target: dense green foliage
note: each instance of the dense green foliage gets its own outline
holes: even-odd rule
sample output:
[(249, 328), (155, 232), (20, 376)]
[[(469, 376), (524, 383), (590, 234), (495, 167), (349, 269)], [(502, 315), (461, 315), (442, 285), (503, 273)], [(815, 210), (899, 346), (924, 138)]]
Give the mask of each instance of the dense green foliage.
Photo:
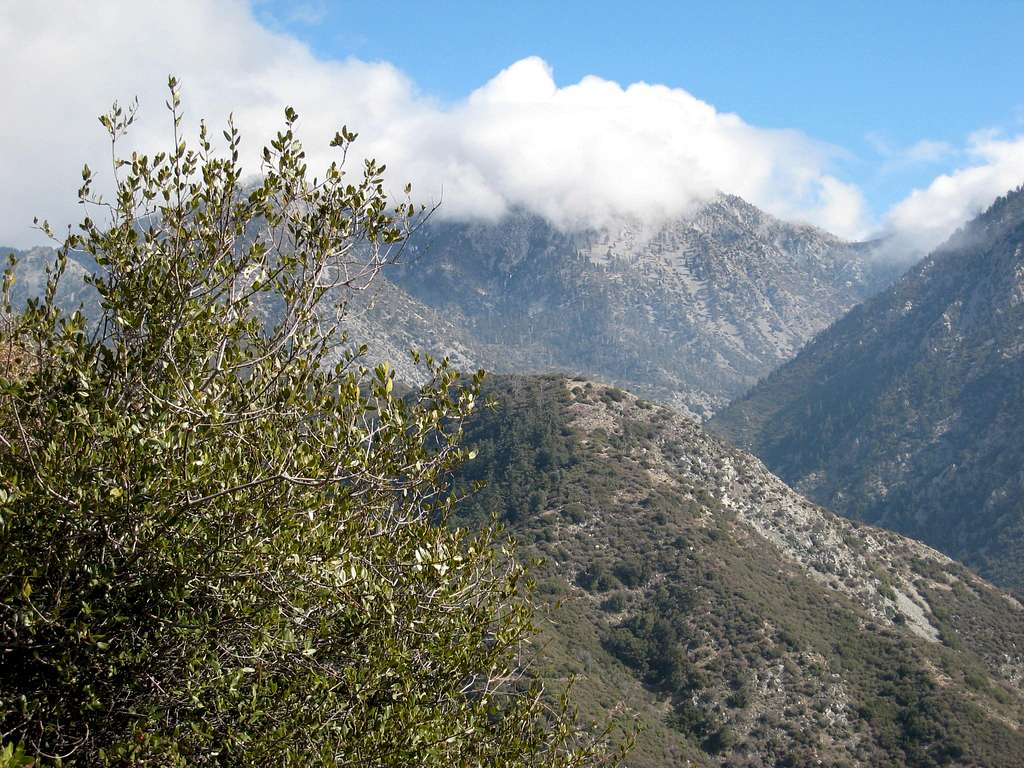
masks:
[[(289, 108), (284, 128), (264, 151), (261, 181), (242, 189), (237, 130), (228, 125), (226, 156), (213, 150), (204, 127), (196, 150), (183, 142), (178, 92), (171, 79), (174, 145), (169, 153), (115, 160), (116, 195), (106, 204), (93, 198), (91, 170), (83, 170), (82, 202), (111, 216), (104, 224), (87, 218), (63, 245), (43, 296), (9, 318), (2, 337), (5, 367), (0, 376), (0, 727), (8, 760), (26, 754), (70, 764), (156, 765), (567, 766), (604, 761), (598, 734), (580, 735), (568, 710), (519, 678), (534, 628), (524, 572), (492, 526), (468, 531), (447, 525), (454, 499), (446, 490), (448, 473), (468, 456), (459, 444), (463, 421), (475, 407), (479, 376), (464, 384), (446, 362), (425, 361), (429, 383), (402, 398), (387, 367), (365, 370), (357, 355), (336, 355), (345, 298), (386, 264), (420, 213), (407, 203), (389, 209), (379, 165), (367, 160), (361, 177), (350, 181), (338, 162), (310, 180)], [(88, 279), (102, 303), (97, 321), (59, 309), (60, 280), (71, 256), (97, 266)], [(101, 120), (115, 143), (134, 116), (116, 107)], [(333, 143), (342, 155), (355, 137), (343, 128)]]
[(1024, 324), (1022, 245), (1024, 241), (1024, 190), (1006, 195), (883, 294), (857, 308), (818, 337), (796, 357), (715, 418), (710, 426), (757, 455), (788, 483), (837, 512), (908, 534), (960, 559), (1000, 585), (1024, 591), (1024, 445), (1019, 438), (1024, 425)]
[[(545, 633), (551, 666), (537, 673), (547, 676), (581, 675), (576, 700), (594, 718), (607, 709), (632, 711), (646, 729), (639, 737), (630, 762), (644, 767), (693, 762), (736, 766), (789, 765), (1017, 765), (1024, 741), (1013, 724), (1024, 715), (1020, 685), (1000, 668), (1009, 655), (1018, 662), (1024, 614), (963, 569), (901, 554), (899, 538), (891, 536), (893, 554), (878, 546), (882, 533), (852, 526), (821, 511), (809, 530), (789, 529), (792, 537), (813, 536), (816, 527), (835, 525), (846, 532), (851, 555), (864, 558), (869, 579), (881, 579), (880, 592), (891, 594), (901, 572), (926, 596), (943, 642), (926, 642), (907, 630), (902, 613), (884, 621), (838, 587), (854, 575), (838, 566), (823, 584), (750, 530), (721, 500), (729, 466), (749, 485), (756, 481), (757, 463), (713, 441), (694, 424), (613, 388), (554, 378), (498, 379), (486, 391), (500, 403), (467, 423), (466, 441), (479, 455), (458, 473), (462, 491), (481, 479), (488, 484), (459, 509), (483, 521), (491, 510), (501, 510), (528, 555), (544, 558), (538, 589), (559, 604)], [(767, 515), (785, 516), (785, 507), (766, 500)]]

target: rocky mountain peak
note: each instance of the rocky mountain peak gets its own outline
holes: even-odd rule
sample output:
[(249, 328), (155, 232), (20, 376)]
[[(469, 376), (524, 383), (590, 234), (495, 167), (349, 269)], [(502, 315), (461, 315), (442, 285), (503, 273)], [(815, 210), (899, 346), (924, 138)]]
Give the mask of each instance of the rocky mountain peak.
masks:
[(865, 247), (848, 243), (812, 227), (784, 223), (735, 196), (720, 194), (688, 215), (663, 223), (623, 220), (597, 230), (564, 233), (534, 215), (517, 210), (497, 223), (437, 222), (423, 230), (410, 248), (410, 260), (393, 279), (417, 300), (453, 319), (477, 343), (503, 349), (521, 367), (512, 369), (497, 359), (497, 370), (561, 370), (584, 373), (633, 388), (704, 418), (791, 356), (810, 336), (895, 277), (894, 270), (871, 260)]

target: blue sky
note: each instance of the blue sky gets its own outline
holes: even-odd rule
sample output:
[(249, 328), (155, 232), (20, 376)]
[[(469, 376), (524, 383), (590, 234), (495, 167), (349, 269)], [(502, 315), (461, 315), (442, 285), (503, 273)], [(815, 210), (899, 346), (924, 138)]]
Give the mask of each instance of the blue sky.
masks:
[(0, 122), (0, 172), (20, 183), (0, 188), (0, 243), (32, 243), (32, 215), (68, 222), (81, 214), (74, 200), (83, 160), (100, 169), (110, 153), (94, 118), (114, 101), (139, 97), (142, 108), (130, 142), (143, 152), (167, 147), (164, 82), (171, 71), (183, 82), (188, 124), (194, 129), (200, 116), (217, 125), (231, 112), (247, 138), (242, 161), (256, 171), (259, 146), (277, 130), (284, 105), (297, 107), (312, 162), (328, 162), (327, 142), (342, 123), (361, 131), (357, 153), (387, 162), (400, 188), (408, 179), (428, 202), (443, 201), (441, 216), (494, 218), (514, 207), (526, 208), (565, 228), (605, 225), (622, 216), (656, 219), (683, 215), (716, 191), (736, 193), (781, 218), (809, 222), (851, 239), (893, 234), (908, 255), (932, 247), (1004, 192), (1024, 182), (1024, 45), (1024, 2), (652, 2), (350, 2), (346, 0), (107, 0), (102, 3), (50, 0), (46, 3), (0, 3), (0, 43), (8, 70), (30, 75), (0, 79), (0, 99), (9, 118)]
[[(724, 111), (734, 112), (761, 127), (795, 128), (847, 151), (840, 161), (842, 175), (860, 184), (878, 214), (957, 160), (955, 151), (977, 130), (1019, 131), (1024, 120), (1024, 3), (992, 0), (913, 2), (585, 2), (562, 0), (555, 2), (393, 2), (383, 5), (361, 2), (259, 3), (256, 11), (267, 21), (307, 41), (321, 56), (389, 61), (410, 75), (424, 92), (450, 102), (458, 101), (514, 61), (536, 54), (551, 64), (559, 84), (575, 83), (589, 73), (622, 83), (644, 81), (680, 87)], [(925, 140), (937, 144), (913, 157), (892, 157)]]

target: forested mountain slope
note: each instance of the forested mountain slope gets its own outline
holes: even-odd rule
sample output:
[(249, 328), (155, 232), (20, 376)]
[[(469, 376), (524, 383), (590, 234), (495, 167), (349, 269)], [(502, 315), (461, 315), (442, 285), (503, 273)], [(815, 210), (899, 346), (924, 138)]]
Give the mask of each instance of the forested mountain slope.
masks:
[(812, 341), (799, 355), (714, 419), (712, 428), (761, 457), (774, 472), (803, 493), (841, 514), (890, 528), (922, 540), (963, 561), (1000, 585), (1024, 591), (1024, 357), (1024, 191), (1016, 190), (1000, 200), (881, 295), (856, 308)]
[(598, 722), (611, 714), (645, 726), (629, 762), (633, 766), (981, 765), (1018, 767), (1024, 750), (1024, 611), (1017, 601), (925, 545), (835, 516), (792, 492), (756, 459), (719, 441), (673, 410), (646, 402), (620, 390), (569, 378), (500, 378), (489, 389), (499, 406), (472, 419), (466, 439), (479, 453), (457, 479), (461, 491), (482, 480), (488, 484), (461, 506), (464, 521), (471, 524), (497, 512), (524, 546), (522, 555), (541, 557), (538, 594), (550, 607), (540, 640), (546, 665), (535, 672), (548, 681), (579, 675), (574, 698)]

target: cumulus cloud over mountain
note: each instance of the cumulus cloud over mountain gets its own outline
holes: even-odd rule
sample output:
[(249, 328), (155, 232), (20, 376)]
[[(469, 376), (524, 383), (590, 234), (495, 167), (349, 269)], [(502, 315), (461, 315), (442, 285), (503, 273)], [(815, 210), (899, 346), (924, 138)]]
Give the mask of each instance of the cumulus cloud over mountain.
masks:
[[(434, 115), (436, 133), (413, 153), (415, 176), (444, 182), (452, 214), (497, 214), (510, 205), (526, 206), (567, 227), (599, 223), (619, 214), (656, 217), (676, 215), (718, 190), (733, 192), (782, 215), (806, 218), (849, 233), (863, 226), (863, 204), (857, 191), (825, 173), (832, 150), (798, 133), (760, 129), (731, 114), (722, 113), (683, 90), (639, 82), (625, 87), (591, 75), (572, 85), (558, 86), (548, 65), (539, 58), (527, 58), (511, 65), (468, 97), (465, 103)], [(438, 151), (443, 164), (430, 156)]]
[(897, 243), (903, 243), (927, 250), (939, 244), (957, 228), (989, 206), (994, 198), (1024, 183), (1024, 136), (1004, 137), (992, 132), (984, 131), (970, 136), (965, 153), (969, 161), (963, 168), (937, 176), (926, 188), (917, 189), (892, 208), (887, 217), (887, 227), (894, 235)]
[[(68, 2), (60, 10), (27, 3), (5, 5), (0, 33), (9, 69), (25, 75), (0, 81), (0, 98), (18, 112), (0, 126), (4, 175), (9, 182), (1, 192), (0, 242), (30, 242), (32, 215), (47, 216), (54, 224), (80, 218), (72, 202), (82, 161), (100, 169), (110, 151), (94, 118), (114, 98), (140, 97), (141, 114), (132, 142), (146, 152), (165, 147), (168, 134), (162, 85), (170, 71), (181, 79), (189, 118), (207, 117), (215, 128), (230, 108), (247, 141), (243, 156), (249, 170), (257, 171), (258, 143), (279, 127), (283, 108), (289, 103), (301, 113), (301, 129), (314, 167), (328, 158), (327, 142), (342, 123), (363, 134), (355, 150), (388, 162), (392, 182), (413, 181), (418, 201), (443, 200), (443, 216), (496, 218), (510, 207), (525, 207), (566, 228), (601, 224), (620, 215), (660, 218), (678, 215), (718, 190), (734, 193), (783, 218), (808, 221), (847, 237), (865, 237), (873, 227), (859, 188), (838, 178), (831, 168), (840, 150), (795, 131), (760, 128), (698, 99), (685, 90), (641, 82), (624, 85), (594, 76), (561, 86), (545, 61), (534, 57), (517, 61), (457, 103), (443, 104), (419, 92), (411, 78), (388, 63), (317, 58), (301, 41), (263, 26), (245, 2), (166, 4), (144, 1), (90, 5)], [(971, 190), (943, 197), (933, 190), (921, 190), (894, 210), (888, 222), (927, 236), (967, 217), (968, 202), (923, 225), (921, 209), (944, 199), (969, 200), (1002, 192), (1003, 172), (980, 181), (954, 174), (944, 184)]]

